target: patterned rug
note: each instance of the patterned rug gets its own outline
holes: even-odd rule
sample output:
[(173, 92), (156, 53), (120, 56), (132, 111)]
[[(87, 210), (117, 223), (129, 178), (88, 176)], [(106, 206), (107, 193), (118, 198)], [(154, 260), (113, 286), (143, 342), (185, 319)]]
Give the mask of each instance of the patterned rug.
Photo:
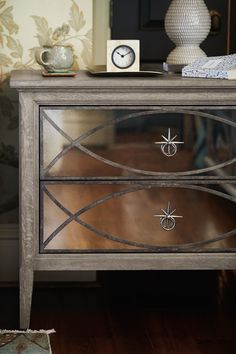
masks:
[(47, 331), (43, 330), (35, 331), (31, 330), (23, 331), (18, 331), (0, 330), (0, 354), (52, 354), (50, 343), (49, 334), (56, 332), (53, 330), (49, 330)]

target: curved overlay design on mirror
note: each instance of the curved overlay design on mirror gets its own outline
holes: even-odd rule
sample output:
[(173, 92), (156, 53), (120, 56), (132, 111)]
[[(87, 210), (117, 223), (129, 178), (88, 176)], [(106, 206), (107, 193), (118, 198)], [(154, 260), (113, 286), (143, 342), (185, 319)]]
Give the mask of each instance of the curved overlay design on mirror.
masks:
[[(139, 169), (131, 167), (112, 161), (101, 156), (92, 151), (83, 145), (82, 144), (84, 140), (99, 131), (115, 124), (135, 118), (148, 116), (163, 113), (174, 113), (187, 114), (193, 117), (197, 115), (200, 117), (213, 120), (235, 128), (236, 128), (236, 123), (225, 118), (212, 114), (199, 111), (184, 109), (154, 109), (140, 112), (132, 113), (116, 118), (112, 119), (104, 124), (99, 124), (95, 127), (87, 131), (75, 139), (74, 139), (59, 127), (49, 116), (45, 111), (44, 107), (42, 114), (43, 119), (46, 119), (59, 134), (68, 141), (69, 145), (62, 149), (52, 160), (46, 167), (41, 166), (42, 173), (44, 177), (48, 176), (49, 172), (56, 163), (60, 159), (72, 148), (76, 148), (93, 158), (105, 164), (131, 172), (135, 174), (153, 176), (170, 175), (174, 175), (178, 176), (183, 175), (195, 175), (212, 171), (217, 170), (230, 165), (236, 162), (236, 158), (229, 159), (229, 160), (222, 163), (215, 164), (214, 166), (185, 171), (175, 172), (158, 172)], [(85, 107), (80, 107), (80, 109), (85, 109)], [(103, 107), (100, 107), (101, 110)]]
[[(98, 237), (106, 239), (129, 246), (138, 247), (142, 251), (158, 252), (189, 251), (204, 251), (202, 248), (207, 245), (213, 244), (219, 241), (228, 239), (233, 236), (236, 236), (236, 228), (228, 232), (196, 242), (188, 242), (181, 244), (170, 246), (166, 246), (155, 244), (150, 244), (133, 240), (129, 240), (96, 228), (82, 219), (81, 216), (90, 210), (113, 199), (122, 197), (127, 194), (145, 190), (149, 190), (153, 188), (162, 188), (164, 184), (160, 185), (140, 183), (128, 187), (117, 192), (113, 192), (91, 202), (78, 210), (74, 213), (64, 206), (48, 189), (46, 184), (42, 182), (41, 189), (41, 194), (46, 194), (52, 201), (58, 207), (69, 217), (63, 222), (48, 236), (43, 243), (43, 238), (42, 233), (44, 225), (41, 225), (41, 252), (49, 252), (46, 248), (50, 243), (67, 225), (73, 221), (75, 221), (87, 229), (91, 231)], [(170, 187), (201, 191), (230, 201), (236, 204), (236, 197), (230, 196), (220, 191), (197, 185), (182, 185), (170, 183), (165, 183), (163, 187), (172, 188)], [(69, 252), (74, 250), (68, 250)]]

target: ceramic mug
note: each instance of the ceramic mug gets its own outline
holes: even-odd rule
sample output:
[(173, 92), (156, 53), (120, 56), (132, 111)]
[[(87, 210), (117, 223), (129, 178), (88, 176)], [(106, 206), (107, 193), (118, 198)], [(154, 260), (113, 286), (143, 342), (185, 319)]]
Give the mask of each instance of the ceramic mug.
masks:
[(41, 65), (49, 72), (61, 72), (68, 71), (72, 66), (74, 61), (73, 50), (71, 46), (57, 45), (55, 45), (51, 47), (47, 46), (44, 46), (36, 51), (36, 61)]

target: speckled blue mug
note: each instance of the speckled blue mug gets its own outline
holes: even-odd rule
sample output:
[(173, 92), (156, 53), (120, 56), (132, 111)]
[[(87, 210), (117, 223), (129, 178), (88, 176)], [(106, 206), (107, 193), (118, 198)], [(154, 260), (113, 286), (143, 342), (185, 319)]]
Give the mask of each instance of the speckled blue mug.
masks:
[(66, 72), (72, 67), (74, 60), (73, 50), (71, 46), (59, 45), (55, 45), (51, 47), (49, 46), (44, 46), (36, 51), (36, 61), (45, 68), (46, 71), (51, 72)]

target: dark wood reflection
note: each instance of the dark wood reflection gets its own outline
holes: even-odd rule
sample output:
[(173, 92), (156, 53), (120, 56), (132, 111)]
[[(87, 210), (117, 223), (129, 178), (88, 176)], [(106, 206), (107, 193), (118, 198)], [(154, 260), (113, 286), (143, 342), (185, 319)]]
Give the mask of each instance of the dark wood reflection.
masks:
[[(181, 149), (177, 155), (170, 159), (168, 157), (162, 156), (158, 153), (156, 148), (151, 148), (139, 146), (135, 146), (127, 147), (125, 146), (117, 148), (116, 147), (108, 149), (101, 148), (93, 149), (96, 153), (111, 161), (115, 161), (119, 160), (119, 163), (130, 167), (137, 168), (137, 166), (144, 171), (153, 171), (155, 167), (159, 166), (159, 171), (169, 171), (175, 168), (175, 166), (186, 171), (191, 164), (192, 160), (192, 151)], [(80, 151), (76, 148), (72, 148), (55, 164), (49, 172), (49, 176), (65, 176), (63, 177), (78, 176), (84, 177), (93, 176), (131, 176), (137, 174), (126, 169), (115, 167), (97, 160)]]
[[(119, 121), (121, 116), (139, 111), (121, 110), (72, 109), (64, 110), (49, 109), (45, 111), (49, 119), (44, 114), (41, 118), (43, 137), (42, 156), (44, 170), (57, 154), (69, 145), (70, 137), (74, 140), (100, 125), (106, 127), (80, 140), (81, 148), (89, 150), (81, 151), (72, 146), (50, 169), (46, 170), (44, 177), (100, 177), (133, 177), (133, 187), (137, 176), (141, 176), (144, 170), (149, 178), (153, 172), (183, 172), (195, 170), (225, 162), (235, 156), (235, 147), (227, 142), (233, 141), (234, 128), (196, 115), (171, 113), (163, 114), (143, 114), (126, 121)], [(43, 199), (44, 213), (41, 241), (46, 242), (45, 251), (61, 250), (70, 251), (90, 250), (95, 251), (144, 251), (140, 244), (164, 247), (177, 247), (191, 243), (202, 242), (231, 231), (236, 228), (235, 213), (235, 204), (229, 201), (206, 192), (181, 188), (153, 188), (144, 189), (113, 198), (88, 210), (80, 216), (80, 220), (88, 225), (89, 229), (73, 220), (47, 243), (49, 236), (69, 217), (44, 193)], [(63, 184), (46, 184), (46, 188), (52, 193), (59, 202), (73, 214), (88, 204), (103, 198), (109, 194), (118, 192), (132, 186), (127, 184), (88, 185), (67, 184), (64, 180)], [(182, 215), (183, 219), (177, 219), (175, 229), (167, 232), (161, 227), (159, 219), (152, 216), (161, 213), (161, 208), (166, 209), (169, 201), (177, 215)], [(160, 145), (154, 145), (156, 141), (162, 140), (162, 135), (166, 136), (169, 127), (172, 136), (177, 135), (177, 140), (186, 142), (179, 145), (176, 155), (168, 157), (161, 152)], [(236, 235), (228, 239), (203, 246), (199, 251), (232, 249), (236, 248)], [(215, 173), (235, 175), (234, 165), (210, 173)], [(52, 121), (68, 135), (63, 137), (53, 126)], [(112, 241), (111, 236), (117, 237), (120, 242)], [(103, 159), (110, 160), (110, 164), (105, 163)], [(87, 152), (99, 156), (90, 156)]]
[[(180, 188), (155, 188), (132, 192), (117, 198), (113, 198), (87, 211), (80, 216), (81, 220), (99, 230), (118, 237), (122, 240), (141, 242), (150, 245), (171, 246), (206, 240), (230, 231), (236, 227), (235, 214), (235, 206), (232, 202), (205, 192)], [(139, 251), (143, 249), (105, 239), (73, 221), (67, 226), (47, 245), (46, 250), (107, 250), (130, 250)], [(88, 185), (68, 184), (66, 185), (47, 185), (48, 190), (69, 210), (73, 213), (88, 204), (111, 193), (120, 191), (130, 186), (124, 185)], [(46, 197), (44, 201), (44, 210), (43, 241), (47, 240), (52, 231), (56, 228), (68, 217)], [(160, 225), (159, 219), (152, 216), (160, 213), (162, 207), (165, 209), (170, 200), (172, 208), (176, 208), (176, 214), (183, 215), (183, 219), (177, 219), (175, 229), (171, 231), (164, 231)], [(217, 249), (236, 248), (236, 235), (229, 239), (203, 247), (202, 251)]]
[[(70, 138), (74, 140), (99, 126), (104, 127), (90, 134), (80, 141), (81, 146), (89, 151), (83, 152), (73, 147), (66, 153), (46, 172), (46, 176), (112, 176), (135, 175), (138, 171), (131, 171), (119, 165), (124, 165), (131, 169), (154, 172), (184, 172), (213, 166), (220, 163), (224, 163), (235, 156), (232, 145), (228, 143), (235, 134), (235, 129), (224, 124), (202, 117), (196, 111), (196, 115), (177, 113), (145, 114), (138, 111), (116, 110), (88, 110), (84, 109), (56, 110), (46, 110), (46, 114), (51, 120), (51, 124), (46, 118), (42, 118), (43, 144), (42, 152), (43, 158), (43, 169), (47, 168), (48, 164), (64, 149), (68, 147)], [(163, 153), (160, 146), (154, 143), (164, 141), (163, 136), (167, 138), (169, 127), (171, 138), (176, 137), (173, 141), (181, 141), (185, 144), (177, 144), (177, 154), (168, 158)], [(128, 114), (144, 114), (124, 121), (118, 120)], [(52, 122), (69, 136), (69, 140), (64, 137), (52, 126)], [(232, 175), (235, 170), (231, 165), (224, 168), (226, 172)], [(111, 164), (106, 164), (102, 159), (110, 160)], [(89, 156), (90, 152), (98, 156)], [(205, 158), (209, 157), (210, 161)]]

